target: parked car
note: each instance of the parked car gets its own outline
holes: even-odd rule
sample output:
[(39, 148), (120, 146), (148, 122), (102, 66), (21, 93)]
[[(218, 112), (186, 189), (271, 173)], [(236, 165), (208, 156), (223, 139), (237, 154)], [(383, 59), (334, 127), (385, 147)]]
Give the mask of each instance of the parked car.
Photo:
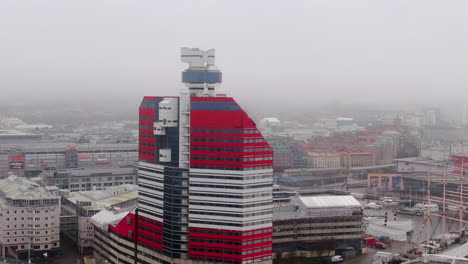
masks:
[(424, 212), (419, 209), (416, 208), (404, 207), (402, 209), (398, 210), (398, 213), (403, 214), (411, 215), (415, 215), (420, 216), (424, 214)]
[(366, 210), (367, 209), (382, 209), (383, 207), (382, 205), (375, 203), (372, 202), (365, 205)]
[(398, 202), (393, 201), (391, 198), (392, 197), (384, 197), (380, 198), (380, 199), (378, 203), (379, 204), (383, 206), (393, 206), (398, 205)]

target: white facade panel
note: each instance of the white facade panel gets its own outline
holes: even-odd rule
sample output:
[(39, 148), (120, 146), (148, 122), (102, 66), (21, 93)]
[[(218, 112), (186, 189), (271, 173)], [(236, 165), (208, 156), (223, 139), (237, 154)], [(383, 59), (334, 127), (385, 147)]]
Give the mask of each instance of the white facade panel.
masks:
[(178, 125), (178, 99), (176, 98), (165, 98), (164, 100), (159, 103), (159, 109), (158, 114), (159, 118), (159, 122), (162, 126), (169, 127), (177, 127)]
[(234, 189), (220, 188), (200, 187), (196, 187), (190, 186), (190, 191), (202, 192), (206, 192), (213, 193), (211, 192), (218, 193), (241, 194), (245, 195), (246, 194), (262, 192), (272, 192), (273, 188), (272, 187), (268, 187), (252, 189)]
[(160, 162), (171, 162), (171, 149), (160, 149), (159, 152), (159, 158)]
[[(266, 206), (260, 206), (245, 208), (225, 207), (223, 207), (227, 210), (224, 212), (232, 212), (247, 213), (259, 211), (270, 210), (272, 209), (272, 205), (268, 205)], [(224, 208), (221, 206), (208, 206), (194, 205), (190, 205), (190, 210), (207, 211), (216, 211), (220, 212)]]
[(144, 217), (150, 219), (163, 223), (163, 219), (162, 218), (147, 214), (144, 212), (139, 212), (139, 215)]
[(240, 198), (229, 198), (211, 197), (201, 196), (191, 195), (190, 197), (191, 201), (202, 202), (206, 201), (209, 202), (223, 202), (236, 204), (240, 204), (260, 202), (272, 202), (272, 197), (261, 197), (244, 199)]
[(151, 198), (144, 196), (140, 196), (139, 199), (140, 200), (153, 203), (159, 205), (163, 206), (161, 205), (163, 205), (163, 201), (161, 200)]
[(140, 209), (144, 209), (148, 211), (160, 213), (162, 214), (164, 212), (160, 209), (155, 207), (148, 206), (144, 204), (140, 204), (138, 205)]
[[(151, 181), (145, 179), (141, 179), (141, 178), (138, 180), (139, 182), (140, 183), (146, 184), (152, 186), (164, 187), (164, 184), (159, 182)], [(140, 186), (139, 185), (139, 189), (143, 189), (146, 187)], [(151, 191), (152, 192), (155, 190)]]
[(255, 225), (243, 227), (233, 226), (227, 226), (213, 225), (204, 224), (194, 223), (189, 223), (189, 227), (196, 228), (216, 229), (220, 229), (236, 231), (247, 231), (257, 229), (270, 228), (272, 227), (272, 223), (268, 223)]

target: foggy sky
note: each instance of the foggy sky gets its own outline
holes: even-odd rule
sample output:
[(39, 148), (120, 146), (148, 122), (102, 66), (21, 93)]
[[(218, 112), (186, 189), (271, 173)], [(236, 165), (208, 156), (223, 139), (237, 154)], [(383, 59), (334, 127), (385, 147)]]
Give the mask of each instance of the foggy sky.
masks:
[(468, 1), (396, 0), (382, 1), (368, 0), (319, 1), (201, 0), (193, 1), (127, 0), (41, 0), (33, 1), (1, 0), (0, 8), (0, 101), (22, 100), (26, 101), (57, 100), (76, 102), (91, 102), (108, 101), (138, 104), (143, 95), (177, 95), (182, 86), (179, 73), (188, 66), (180, 62), (180, 47), (216, 48), (216, 65), (223, 71), (223, 86), (242, 103), (251, 104), (255, 102), (271, 105), (304, 105), (334, 101), (376, 103), (409, 103), (413, 101), (439, 104), (446, 101), (468, 99)]

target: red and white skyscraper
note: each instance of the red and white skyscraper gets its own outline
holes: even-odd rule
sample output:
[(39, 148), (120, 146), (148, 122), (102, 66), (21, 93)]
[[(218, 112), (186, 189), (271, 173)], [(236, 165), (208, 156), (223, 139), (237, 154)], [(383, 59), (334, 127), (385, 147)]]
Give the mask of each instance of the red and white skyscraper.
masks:
[(180, 96), (144, 97), (139, 110), (139, 125), (140, 129), (139, 148), (139, 197), (136, 238), (138, 263), (271, 263), (272, 251), (272, 150), (257, 129), (255, 124), (236, 102), (220, 89), (222, 74), (214, 64), (214, 50), (203, 51), (198, 49), (182, 48), (182, 62), (189, 63), (189, 68), (182, 73), (182, 80), (187, 87), (181, 91)]

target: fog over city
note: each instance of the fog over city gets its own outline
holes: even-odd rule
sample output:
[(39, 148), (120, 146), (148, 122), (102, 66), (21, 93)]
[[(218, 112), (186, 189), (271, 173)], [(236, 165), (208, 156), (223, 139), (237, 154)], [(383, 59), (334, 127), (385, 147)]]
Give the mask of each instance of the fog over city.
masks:
[(137, 0), (36, 0), (32, 1), (0, 0), (0, 264), (111, 264), (221, 264), (363, 264), (468, 263), (468, 0), (338, 0)]
[[(217, 66), (224, 72), (223, 85), (231, 94), (248, 106), (271, 108), (306, 108), (318, 105), (339, 103), (375, 107), (390, 106), (405, 107), (433, 105), (444, 108), (449, 102), (457, 104), (468, 97), (468, 49), (468, 21), (466, 1), (226, 1), (87, 1), (23, 1), (5, 0), (0, 2), (0, 76), (1, 102), (40, 106), (53, 104), (80, 105), (115, 104), (131, 111), (144, 95), (177, 95), (181, 86), (180, 73), (185, 67), (179, 60), (179, 47), (216, 48)], [(451, 105), (459, 110), (463, 105)]]

